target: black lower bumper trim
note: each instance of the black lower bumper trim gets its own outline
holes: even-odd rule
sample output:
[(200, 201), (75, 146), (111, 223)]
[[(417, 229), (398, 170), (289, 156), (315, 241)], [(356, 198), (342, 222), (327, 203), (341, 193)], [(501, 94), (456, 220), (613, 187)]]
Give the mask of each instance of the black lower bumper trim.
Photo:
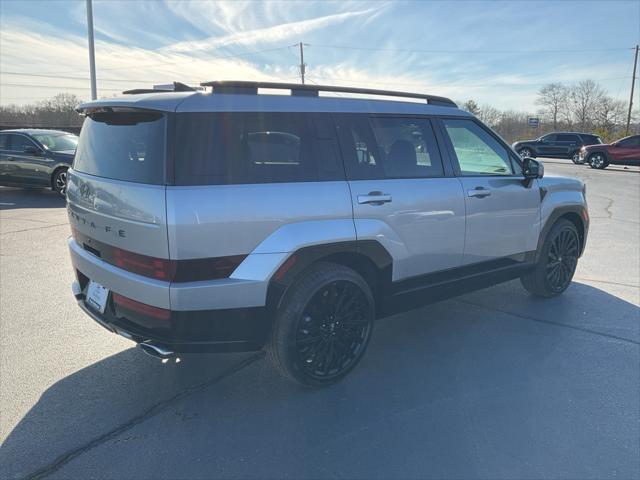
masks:
[(130, 314), (126, 317), (116, 310), (111, 301), (104, 315), (86, 306), (84, 294), (80, 293), (75, 296), (79, 307), (96, 322), (108, 330), (138, 343), (151, 343), (176, 353), (195, 353), (240, 352), (258, 351), (263, 348), (271, 328), (270, 318), (265, 307), (217, 310), (187, 311), (172, 311), (170, 320), (166, 321)]

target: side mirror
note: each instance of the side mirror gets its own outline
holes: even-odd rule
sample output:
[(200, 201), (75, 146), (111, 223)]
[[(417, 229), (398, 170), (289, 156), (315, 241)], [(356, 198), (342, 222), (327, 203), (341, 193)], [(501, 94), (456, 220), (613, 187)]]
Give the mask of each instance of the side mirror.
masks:
[(44, 153), (39, 149), (34, 146), (26, 146), (23, 151), (26, 154), (40, 156)]
[(613, 142), (612, 144), (611, 142), (611, 147), (617, 148), (618, 146), (619, 148), (619, 143), (617, 142)]
[(534, 179), (543, 178), (544, 174), (544, 167), (542, 163), (534, 159), (526, 156), (523, 160), (523, 173), (526, 187), (529, 187)]

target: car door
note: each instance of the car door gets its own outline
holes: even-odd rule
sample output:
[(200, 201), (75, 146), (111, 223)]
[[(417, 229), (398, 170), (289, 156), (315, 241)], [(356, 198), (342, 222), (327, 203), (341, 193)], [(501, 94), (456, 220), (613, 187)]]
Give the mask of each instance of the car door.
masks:
[(453, 175), (451, 166), (443, 163), (431, 120), (425, 117), (405, 116), (379, 116), (363, 114), (334, 114), (352, 198), (354, 219), (358, 241), (371, 240), (380, 242), (393, 257), (392, 277), (394, 281), (460, 266), (464, 247), (465, 204), (461, 185)]
[(550, 156), (555, 154), (555, 149), (557, 148), (555, 143), (557, 135), (555, 134), (549, 134), (540, 138), (539, 142), (536, 146), (537, 153), (542, 156)]
[(620, 161), (631, 163), (633, 164), (640, 163), (640, 136), (632, 136), (618, 142), (615, 148), (618, 157)]
[(554, 149), (554, 153), (563, 156), (567, 156), (579, 149), (581, 142), (581, 140), (579, 136), (575, 134), (558, 134), (556, 138), (555, 144), (557, 148)]
[(535, 181), (528, 189), (523, 180), (520, 164), (509, 149), (490, 131), (473, 119), (443, 118), (441, 123), (451, 155), (454, 160), (454, 167), (465, 193), (466, 209), (466, 231), (463, 261), (465, 265), (501, 259), (507, 257), (519, 261), (526, 259), (525, 254), (536, 250), (540, 227), (540, 192)]
[(8, 150), (9, 134), (5, 133), (0, 133), (0, 185), (6, 184), (8, 181), (7, 176)]
[(15, 134), (10, 134), (9, 145), (10, 145), (7, 157), (7, 178), (9, 182), (14, 184), (37, 185), (48, 185), (48, 179), (43, 173), (46, 169), (45, 163), (48, 161), (42, 148), (38, 145), (26, 135), (13, 133)]

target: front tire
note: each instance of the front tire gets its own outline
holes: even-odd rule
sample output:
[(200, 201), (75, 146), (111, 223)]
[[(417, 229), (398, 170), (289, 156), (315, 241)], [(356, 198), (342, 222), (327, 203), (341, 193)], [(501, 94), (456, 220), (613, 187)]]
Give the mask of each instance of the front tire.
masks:
[(52, 187), (53, 191), (63, 196), (67, 195), (66, 194), (67, 180), (67, 168), (61, 168), (56, 170), (52, 178)]
[(285, 376), (305, 386), (318, 387), (330, 385), (344, 378), (360, 361), (367, 347), (371, 335), (375, 313), (375, 304), (370, 287), (358, 273), (342, 265), (320, 262), (311, 267), (298, 278), (291, 288), (277, 312), (273, 331), (267, 347), (268, 354), (277, 369)]
[(518, 154), (523, 158), (529, 157), (533, 158), (533, 152), (530, 148), (526, 147), (524, 147), (518, 150)]
[(588, 162), (591, 168), (596, 169), (602, 169), (606, 168), (609, 164), (605, 155), (605, 154), (599, 152), (595, 152), (589, 156)]
[(547, 298), (556, 296), (564, 292), (570, 284), (576, 269), (580, 248), (580, 240), (576, 226), (571, 222), (565, 219), (560, 219), (550, 230), (538, 255), (538, 259), (532, 271), (521, 277), (521, 283), (526, 290), (535, 295)]

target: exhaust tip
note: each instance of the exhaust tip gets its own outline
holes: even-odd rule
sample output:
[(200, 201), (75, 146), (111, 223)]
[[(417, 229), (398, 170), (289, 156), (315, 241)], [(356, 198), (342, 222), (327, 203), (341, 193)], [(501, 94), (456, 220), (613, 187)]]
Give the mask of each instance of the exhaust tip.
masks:
[(139, 343), (138, 345), (142, 350), (145, 353), (153, 357), (158, 358), (163, 360), (171, 358), (175, 356), (175, 352), (169, 350), (159, 346), (149, 343)]

